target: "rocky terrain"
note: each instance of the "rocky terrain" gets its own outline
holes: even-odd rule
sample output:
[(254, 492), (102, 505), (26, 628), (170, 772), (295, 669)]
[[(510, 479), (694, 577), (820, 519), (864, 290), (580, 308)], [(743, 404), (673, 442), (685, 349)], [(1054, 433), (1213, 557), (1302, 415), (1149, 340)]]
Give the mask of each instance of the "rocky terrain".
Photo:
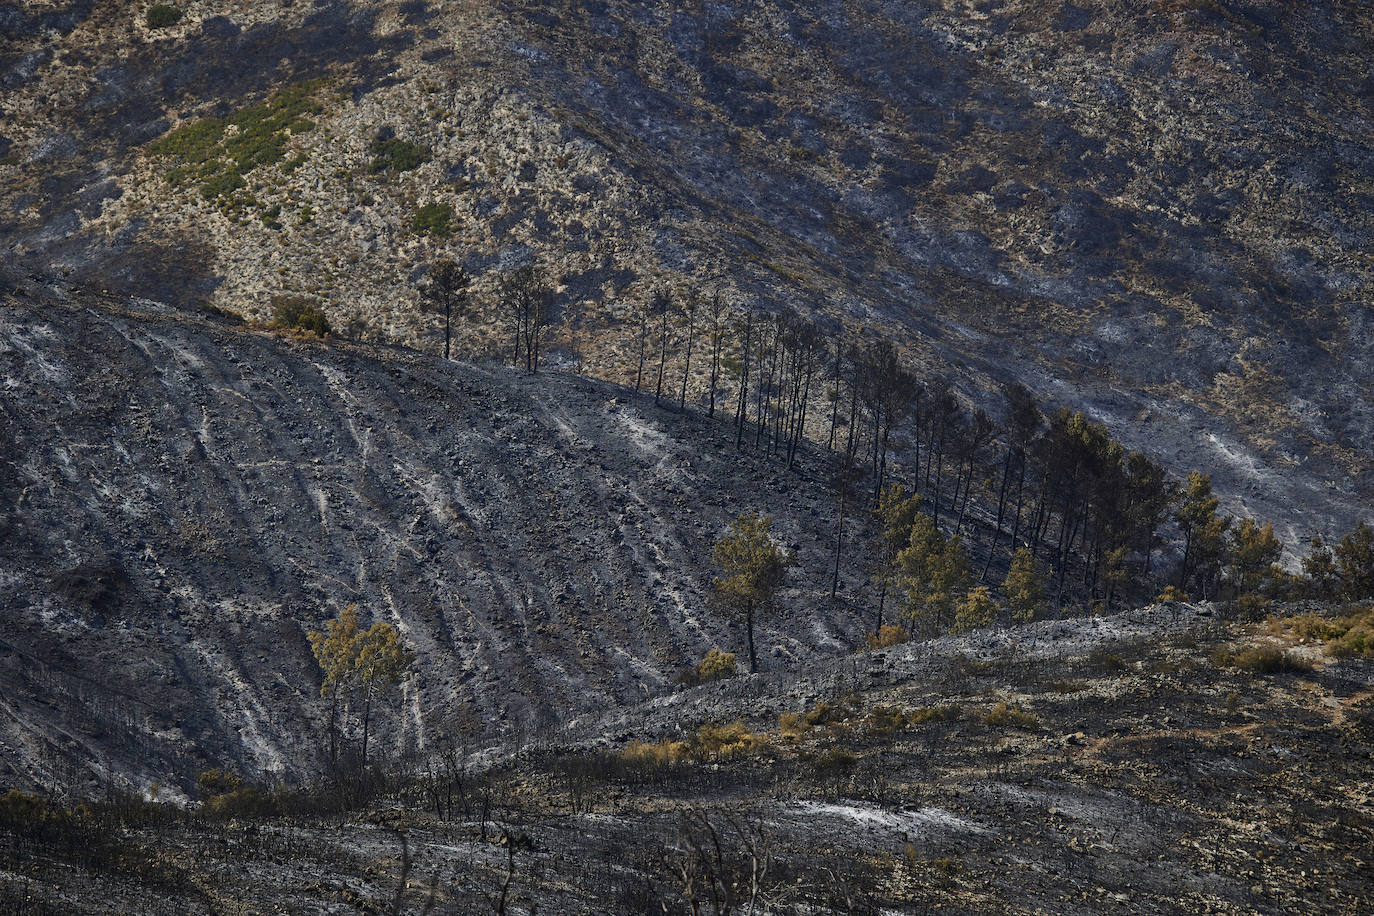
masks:
[(29, 786), (112, 778), (187, 784), (198, 770), (223, 762), (288, 779), (314, 772), (322, 750), (318, 670), (304, 635), (355, 602), (366, 619), (395, 622), (422, 658), (417, 686), (406, 694), (396, 749), (422, 747), (431, 728), (468, 737), (517, 739), (565, 719), (663, 691), (711, 646), (736, 646), (739, 635), (707, 606), (713, 541), (744, 511), (771, 512), (776, 535), (800, 553), (783, 614), (760, 620), (764, 662), (785, 667), (796, 657), (845, 651), (862, 642), (864, 608), (827, 604), (833, 499), (815, 472), (786, 469), (734, 449), (729, 430), (695, 414), (666, 411), (620, 387), (575, 376), (450, 363), (409, 350), (285, 337), (143, 303), (121, 305), (79, 295), (69, 300), (0, 299), (0, 368), (4, 444), (1, 641), (7, 718), (1, 728), (3, 784)]
[[(1369, 659), (1338, 659), (1268, 629), (1223, 622), (1209, 606), (1161, 605), (1108, 618), (1036, 624), (1014, 633), (983, 632), (813, 664), (789, 676), (742, 676), (638, 704), (545, 735), (521, 752), (470, 759), (457, 785), (426, 771), (370, 810), (340, 817), (243, 815), (231, 821), (135, 804), (127, 811), (114, 862), (83, 852), (56, 855), (36, 839), (13, 847), (10, 867), (0, 873), (0, 911), (66, 912), (690, 913), (693, 896), (710, 912), (829, 913), (1362, 913), (1368, 909), (1374, 820), (1374, 697)], [(1236, 645), (1266, 645), (1288, 655), (1283, 671), (1259, 671), (1226, 662)], [(656, 764), (635, 748), (665, 748), (681, 740), (682, 758)]]
[[(502, 339), (495, 289), (506, 267), (532, 258), (558, 286), (558, 347), (578, 346), (594, 374), (624, 382), (630, 368), (635, 312), (655, 288), (723, 290), (732, 300), (768, 309), (783, 304), (899, 339), (924, 372), (949, 376), (974, 401), (1015, 377), (1050, 402), (1086, 408), (1132, 446), (1149, 446), (1177, 472), (1209, 467), (1230, 508), (1274, 520), (1289, 541), (1347, 530), (1374, 495), (1369, 292), (1374, 163), (1370, 156), (1370, 12), (1366, 3), (1190, 0), (1083, 5), (1036, 0), (912, 3), (407, 2), (184, 4), (179, 22), (150, 29), (143, 4), (47, 0), (0, 8), (0, 240), (23, 269), (184, 305), (203, 302), (262, 318), (276, 293), (310, 294), (354, 334), (434, 347), (435, 322), (416, 313), (414, 285), (436, 255), (455, 255), (475, 273), (474, 306), (459, 335), (464, 353), (491, 353)], [(305, 94), (289, 118), (274, 122), (264, 110), (287, 91)]]

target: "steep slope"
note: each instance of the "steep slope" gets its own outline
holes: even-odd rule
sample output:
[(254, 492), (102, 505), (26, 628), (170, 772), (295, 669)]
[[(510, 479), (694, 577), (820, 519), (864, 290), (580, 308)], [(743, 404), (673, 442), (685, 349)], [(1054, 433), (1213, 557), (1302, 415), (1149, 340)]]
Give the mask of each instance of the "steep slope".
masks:
[(735, 515), (755, 509), (774, 513), (776, 534), (803, 557), (781, 615), (762, 620), (761, 653), (769, 666), (785, 665), (793, 654), (844, 649), (860, 638), (859, 620), (841, 606), (818, 610), (830, 526), (822, 485), (726, 448), (724, 428), (664, 410), (621, 388), (578, 377), (455, 364), (407, 350), (286, 339), (185, 315), (149, 302), (130, 306), (80, 296), (71, 300), (0, 299), (0, 430), (3, 434), (0, 664), (0, 785), (84, 785), (88, 776), (179, 781), (218, 761), (287, 778), (308, 773), (318, 764), (324, 707), (306, 633), (356, 601), (363, 618), (394, 622), (421, 657), (387, 741), (397, 750), (423, 748), (432, 730), (466, 741), (514, 737), (662, 689), (711, 645), (735, 646), (738, 634), (705, 605), (712, 543)]
[[(259, 317), (281, 291), (319, 296), (341, 327), (389, 339), (432, 343), (435, 325), (415, 312), (413, 284), (436, 254), (454, 252), (479, 276), (462, 346), (490, 353), (504, 340), (494, 290), (505, 266), (533, 256), (560, 282), (560, 346), (588, 350), (590, 371), (623, 381), (631, 363), (632, 314), (656, 286), (722, 285), (740, 302), (789, 305), (897, 337), (926, 372), (950, 375), (971, 399), (988, 399), (997, 382), (1017, 377), (1049, 401), (1087, 408), (1133, 446), (1149, 446), (1176, 470), (1211, 469), (1231, 508), (1273, 519), (1288, 539), (1345, 530), (1374, 498), (1374, 358), (1369, 341), (1374, 160), (1370, 159), (1372, 16), (1366, 3), (1183, 0), (1085, 5), (1037, 0), (925, 3), (406, 3), (186, 5), (180, 24), (150, 31), (137, 4), (50, 3), (2, 9), (0, 232), (24, 266), (171, 301), (202, 299)], [(235, 120), (278, 88), (310, 82), (313, 104), (237, 189), (187, 168), (184, 145), (154, 143), (211, 116)], [(428, 151), (428, 160), (407, 171), (379, 168), (374, 141), (389, 132)], [(425, 203), (450, 206), (448, 235), (418, 229), (413, 217)]]

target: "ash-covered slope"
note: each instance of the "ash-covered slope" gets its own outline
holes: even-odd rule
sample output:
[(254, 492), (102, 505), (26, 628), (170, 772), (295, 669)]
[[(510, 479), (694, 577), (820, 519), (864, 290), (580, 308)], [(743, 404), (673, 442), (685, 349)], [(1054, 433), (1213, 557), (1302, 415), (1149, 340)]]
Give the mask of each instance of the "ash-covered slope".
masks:
[(802, 549), (802, 561), (780, 615), (763, 621), (761, 651), (769, 667), (787, 664), (790, 655), (835, 651), (858, 640), (859, 621), (844, 611), (817, 612), (830, 521), (818, 483), (738, 454), (701, 417), (679, 416), (616, 386), (580, 378), (450, 363), (412, 351), (284, 339), (192, 317), (149, 303), (125, 307), (87, 297), (48, 301), (0, 299), (0, 427), (3, 443), (0, 561), (0, 785), (81, 785), (87, 775), (183, 781), (198, 768), (225, 763), (258, 773), (298, 776), (318, 765), (323, 731), (319, 679), (305, 634), (355, 601), (365, 618), (394, 622), (419, 654), (418, 674), (388, 740), (398, 750), (423, 746), (435, 732), (460, 740), (514, 736), (661, 689), (711, 645), (735, 646), (737, 634), (704, 604), (712, 543), (735, 515), (752, 509), (772, 512), (779, 538)]
[[(1374, 176), (1370, 145), (1374, 21), (1368, 3), (1185, 0), (1081, 5), (1053, 0), (759, 3), (565, 2), (218, 4), (189, 0), (177, 25), (149, 30), (140, 5), (53, 1), (0, 9), (0, 235), (23, 265), (173, 302), (193, 295), (260, 318), (277, 292), (317, 296), (339, 325), (393, 340), (433, 343), (434, 324), (414, 310), (413, 284), (433, 257), (451, 252), (475, 272), (475, 310), (460, 336), (463, 349), (487, 353), (501, 342), (494, 291), (505, 266), (532, 256), (560, 283), (560, 347), (577, 335), (593, 373), (623, 381), (633, 361), (634, 310), (661, 284), (687, 289), (720, 283), (739, 301), (794, 305), (898, 338), (925, 373), (949, 375), (970, 398), (990, 400), (997, 383), (1017, 377), (1048, 402), (1086, 408), (1133, 447), (1148, 447), (1177, 471), (1211, 470), (1231, 509), (1272, 519), (1287, 539), (1346, 531), (1374, 497), (1374, 356), (1370, 349)], [(226, 194), (152, 142), (178, 128), (244, 112), (279, 88), (317, 79), (317, 110), (275, 139), (283, 145)], [(377, 169), (373, 142), (385, 128), (430, 156), (411, 170)], [(414, 218), (427, 203), (450, 207), (448, 234), (427, 231)]]

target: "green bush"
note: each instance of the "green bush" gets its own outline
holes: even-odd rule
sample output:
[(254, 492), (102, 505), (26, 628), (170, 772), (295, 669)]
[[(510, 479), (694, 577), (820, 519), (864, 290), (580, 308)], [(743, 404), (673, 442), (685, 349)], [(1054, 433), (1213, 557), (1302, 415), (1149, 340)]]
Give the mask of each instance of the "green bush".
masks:
[(369, 169), (374, 174), (386, 171), (407, 172), (430, 160), (430, 150), (425, 146), (393, 137), (383, 140), (379, 139), (373, 142), (370, 148), (373, 157)]
[(239, 110), (226, 118), (206, 118), (180, 127), (148, 146), (150, 154), (171, 160), (177, 164), (166, 172), (167, 180), (175, 184), (192, 175), (200, 182), (200, 192), (205, 199), (227, 203), (234, 193), (246, 185), (244, 176), (260, 166), (276, 164), (283, 161), (290, 138), (312, 130), (315, 124), (305, 116), (320, 113), (323, 107), (312, 98), (320, 84), (318, 80), (282, 89), (267, 102)]
[(450, 225), (453, 213), (451, 205), (445, 203), (434, 202), (422, 205), (412, 219), (412, 229), (417, 232), (445, 238), (450, 232)]
[(272, 300), (273, 310), (273, 319), (270, 325), (274, 328), (312, 332), (322, 337), (330, 334), (330, 327), (325, 315), (315, 302), (307, 297), (295, 296), (277, 296)]
[(156, 3), (148, 8), (146, 15), (147, 26), (151, 29), (159, 29), (177, 24), (181, 19), (183, 15), (182, 11), (170, 5), (162, 3)]

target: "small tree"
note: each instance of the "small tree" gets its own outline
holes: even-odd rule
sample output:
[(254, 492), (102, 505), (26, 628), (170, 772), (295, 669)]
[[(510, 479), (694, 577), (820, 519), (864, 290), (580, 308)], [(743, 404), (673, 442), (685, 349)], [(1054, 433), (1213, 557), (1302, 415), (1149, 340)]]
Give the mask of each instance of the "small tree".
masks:
[(1231, 560), (1228, 570), (1228, 578), (1238, 596), (1257, 595), (1267, 587), (1282, 578), (1282, 570), (1276, 566), (1283, 547), (1273, 533), (1272, 524), (1268, 523), (1260, 526), (1253, 518), (1242, 518), (1239, 526), (1233, 530), (1229, 553)]
[(1044, 612), (1047, 577), (1043, 567), (1028, 548), (1022, 547), (1015, 552), (1006, 578), (1003, 583), (1002, 590), (1013, 620), (1020, 622), (1029, 622)]
[(971, 589), (956, 606), (951, 632), (958, 634), (992, 625), (998, 608), (997, 602), (993, 599), (986, 586), (978, 586)]
[(884, 488), (873, 514), (880, 525), (875, 546), (876, 555), (873, 560), (873, 569), (880, 586), (877, 616), (874, 628), (875, 633), (881, 629), (884, 605), (887, 592), (896, 581), (900, 572), (897, 562), (898, 555), (910, 544), (912, 529), (919, 511), (920, 495), (908, 495), (904, 486), (897, 484)]
[(1334, 555), (1339, 568), (1344, 592), (1347, 598), (1360, 599), (1374, 597), (1374, 528), (1361, 520), (1355, 530), (1345, 536), (1335, 547)]
[(745, 621), (751, 673), (758, 671), (754, 637), (754, 621), (756, 613), (771, 606), (776, 592), (784, 582), (787, 567), (793, 564), (792, 556), (774, 541), (770, 533), (772, 517), (760, 514), (741, 516), (732, 522), (730, 532), (715, 545), (714, 558), (724, 574), (713, 581), (715, 600)]
[(1174, 516), (1185, 537), (1184, 555), (1181, 563), (1179, 587), (1186, 590), (1191, 579), (1198, 578), (1204, 598), (1209, 584), (1224, 556), (1225, 536), (1231, 522), (1230, 517), (1222, 518), (1217, 513), (1219, 499), (1213, 495), (1210, 476), (1194, 471), (1189, 475), (1180, 506)]
[(1308, 555), (1301, 560), (1304, 579), (1303, 587), (1309, 597), (1324, 600), (1330, 600), (1336, 596), (1340, 588), (1340, 573), (1331, 549), (1326, 545), (1320, 536), (1313, 536), (1309, 543), (1310, 549)]
[(307, 634), (324, 677), (320, 694), (331, 697), (330, 730), (331, 766), (337, 763), (336, 729), (339, 697), (356, 689), (364, 690), (361, 755), (362, 765), (366, 766), (373, 700), (375, 696), (409, 677), (415, 658), (415, 654), (403, 646), (396, 628), (392, 624), (376, 622), (366, 631), (360, 631), (355, 605), (349, 604), (339, 618), (329, 621), (325, 631)]
[(915, 629), (940, 630), (949, 624), (956, 603), (968, 589), (970, 576), (968, 555), (958, 535), (948, 539), (938, 529), (930, 516), (918, 512), (913, 519), (909, 543), (898, 556), (899, 582), (908, 595), (907, 613)]
[(470, 279), (464, 268), (448, 259), (440, 259), (429, 268), (427, 281), (420, 289), (422, 303), (430, 311), (444, 316), (444, 359), (450, 359), (451, 327), (452, 312), (456, 309), (461, 309), (467, 298)]

